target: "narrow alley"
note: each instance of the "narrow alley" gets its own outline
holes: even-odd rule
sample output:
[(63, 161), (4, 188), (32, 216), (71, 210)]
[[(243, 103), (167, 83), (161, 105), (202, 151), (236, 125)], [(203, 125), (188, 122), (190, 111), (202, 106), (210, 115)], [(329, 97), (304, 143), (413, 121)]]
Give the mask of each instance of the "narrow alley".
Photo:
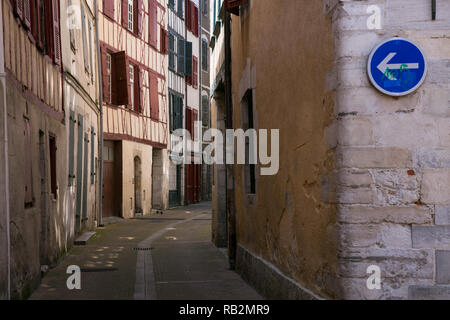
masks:
[[(92, 299), (115, 300), (143, 299), (150, 300), (229, 300), (233, 299), (254, 300), (262, 298), (236, 274), (228, 269), (226, 252), (216, 248), (211, 242), (211, 203), (201, 203), (194, 205), (166, 211), (161, 215), (155, 215), (112, 223), (98, 230), (86, 246), (76, 246), (62, 259), (57, 267), (49, 271), (42, 280), (40, 286), (29, 299), (36, 300), (88, 300)], [(68, 290), (66, 283), (68, 278), (67, 269), (71, 264), (81, 267), (81, 290)]]

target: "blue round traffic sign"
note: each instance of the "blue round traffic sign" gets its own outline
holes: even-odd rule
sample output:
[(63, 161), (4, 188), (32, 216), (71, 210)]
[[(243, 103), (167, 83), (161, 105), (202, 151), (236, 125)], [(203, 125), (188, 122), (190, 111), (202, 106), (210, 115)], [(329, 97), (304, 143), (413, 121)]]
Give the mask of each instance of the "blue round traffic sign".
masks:
[(395, 96), (404, 96), (416, 90), (422, 84), (425, 79), (427, 71), (427, 63), (424, 55), (422, 51), (416, 44), (409, 40), (401, 38), (391, 38), (378, 45), (371, 53), (368, 62), (368, 75), (373, 85), (380, 91), (388, 95)]

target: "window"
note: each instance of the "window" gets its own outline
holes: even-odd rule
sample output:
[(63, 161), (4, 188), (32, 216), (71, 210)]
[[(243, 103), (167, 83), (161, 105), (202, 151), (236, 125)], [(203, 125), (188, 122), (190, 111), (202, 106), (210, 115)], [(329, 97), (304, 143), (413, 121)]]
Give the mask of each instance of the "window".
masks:
[(186, 26), (189, 31), (191, 31), (197, 38), (199, 35), (199, 22), (198, 9), (195, 5), (193, 1), (189, 0), (186, 0)]
[(169, 101), (170, 123), (170, 132), (183, 128), (183, 121), (182, 123), (183, 116), (182, 112), (183, 108), (183, 98), (181, 95), (173, 93), (169, 93)]
[(208, 7), (208, 0), (201, 0), (202, 2), (202, 14), (206, 16), (207, 15), (208, 15), (209, 8)]
[(158, 81), (158, 75), (152, 72), (149, 72), (150, 95), (150, 96), (150, 109), (151, 117), (152, 119), (159, 120), (159, 96)]
[(209, 98), (207, 95), (203, 95), (202, 98), (202, 123), (203, 127), (209, 127), (210, 123), (209, 106)]
[(134, 80), (135, 74), (135, 70), (134, 66), (130, 64), (129, 67), (129, 83), (130, 101), (130, 108), (133, 110), (135, 110), (135, 78)]
[(177, 12), (180, 17), (183, 17), (183, 0), (178, 0), (178, 5)]
[(134, 0), (128, 0), (128, 29), (133, 32), (134, 32)]
[(208, 47), (208, 43), (206, 39), (202, 39), (202, 70), (204, 71), (208, 71), (208, 55), (209, 51)]
[[(256, 194), (256, 168), (255, 166), (256, 154), (252, 154), (256, 151), (254, 149), (250, 150), (251, 146), (250, 139), (249, 137), (246, 141), (246, 163), (244, 166), (245, 188), (247, 194)], [(253, 93), (250, 88), (246, 93), (242, 101), (242, 114), (243, 130), (254, 129), (253, 108)], [(253, 143), (257, 143), (254, 140)]]
[(89, 44), (90, 48), (89, 52), (90, 56), (90, 67), (91, 73), (90, 71), (91, 79), (92, 84), (94, 81), (94, 62), (93, 57), (94, 51), (93, 38), (93, 34), (92, 36), (93, 30), (91, 20), (88, 20), (89, 36)]
[[(157, 0), (150, 0), (149, 3), (149, 42), (152, 47), (157, 48), (157, 29), (158, 31), (157, 24), (158, 26), (157, 19), (158, 7), (156, 1)], [(161, 38), (160, 42), (164, 42), (163, 38)]]
[(177, 56), (178, 60), (177, 65), (177, 72), (182, 75), (184, 75), (185, 71), (185, 42), (183, 38), (179, 38), (178, 41)]
[(50, 191), (53, 198), (54, 199), (58, 198), (57, 197), (57, 182), (56, 159), (57, 161), (56, 154), (57, 150), (56, 143), (56, 138), (50, 134), (49, 139), (49, 149), (50, 171)]

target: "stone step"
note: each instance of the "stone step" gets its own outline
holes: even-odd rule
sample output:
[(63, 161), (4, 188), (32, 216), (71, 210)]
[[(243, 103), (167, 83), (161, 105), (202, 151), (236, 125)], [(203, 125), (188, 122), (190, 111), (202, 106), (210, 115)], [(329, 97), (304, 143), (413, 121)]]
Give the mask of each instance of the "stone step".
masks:
[(76, 239), (74, 244), (77, 245), (81, 246), (86, 245), (90, 238), (94, 235), (95, 235), (95, 232), (86, 232), (84, 233)]

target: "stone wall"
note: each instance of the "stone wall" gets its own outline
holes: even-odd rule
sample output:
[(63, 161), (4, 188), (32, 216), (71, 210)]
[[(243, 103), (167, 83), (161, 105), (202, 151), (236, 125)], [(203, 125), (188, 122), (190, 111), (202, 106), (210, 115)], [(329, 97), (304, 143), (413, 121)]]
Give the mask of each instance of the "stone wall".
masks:
[[(419, 0), (371, 0), (367, 1), (325, 1), (325, 8), (333, 18), (333, 29), (336, 43), (335, 66), (328, 74), (327, 84), (336, 91), (335, 121), (329, 128), (329, 144), (336, 147), (336, 170), (331, 178), (333, 187), (325, 193), (330, 201), (338, 204), (338, 221), (340, 233), (339, 268), (341, 297), (351, 299), (392, 299), (450, 297), (447, 286), (450, 282), (450, 111), (450, 39), (448, 31), (450, 27), (450, 1), (438, 1), (436, 22), (431, 20), (431, 1)], [(368, 56), (373, 48), (383, 40), (397, 36), (407, 38), (417, 43), (425, 53), (429, 67), (428, 75), (423, 85), (415, 92), (405, 97), (393, 98), (382, 94), (369, 84), (366, 68)], [(367, 269), (371, 264), (381, 267), (382, 285), (381, 290), (369, 290), (366, 285)], [(379, 6), (381, 14), (381, 29), (368, 30), (367, 22), (371, 15), (368, 11), (370, 5)]]

